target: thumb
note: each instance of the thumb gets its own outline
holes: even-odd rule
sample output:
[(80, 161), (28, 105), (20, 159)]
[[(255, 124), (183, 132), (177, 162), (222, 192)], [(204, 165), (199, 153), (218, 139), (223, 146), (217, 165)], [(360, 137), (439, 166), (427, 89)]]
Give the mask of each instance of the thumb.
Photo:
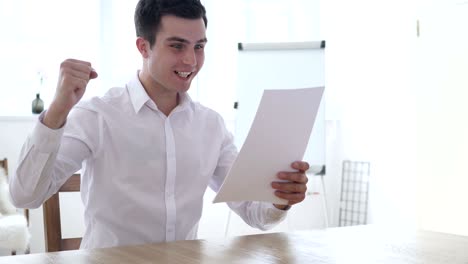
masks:
[(92, 69), (89, 76), (91, 78), (89, 79), (94, 79), (98, 77), (98, 75), (95, 69), (93, 67)]

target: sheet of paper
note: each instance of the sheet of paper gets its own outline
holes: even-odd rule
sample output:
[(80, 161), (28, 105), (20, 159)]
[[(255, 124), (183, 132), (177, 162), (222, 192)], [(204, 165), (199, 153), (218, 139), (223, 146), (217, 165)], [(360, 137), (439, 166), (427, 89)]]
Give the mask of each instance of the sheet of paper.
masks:
[(213, 202), (244, 201), (262, 201), (280, 204), (286, 204), (285, 200), (274, 195), (274, 190), (271, 186), (271, 182), (278, 180), (276, 174), (281, 171), (293, 171), (290, 166), (293, 161), (302, 160), (309, 140), (323, 93), (324, 87), (313, 88), (278, 90), (265, 90), (261, 99), (255, 118), (245, 141), (234, 163)]

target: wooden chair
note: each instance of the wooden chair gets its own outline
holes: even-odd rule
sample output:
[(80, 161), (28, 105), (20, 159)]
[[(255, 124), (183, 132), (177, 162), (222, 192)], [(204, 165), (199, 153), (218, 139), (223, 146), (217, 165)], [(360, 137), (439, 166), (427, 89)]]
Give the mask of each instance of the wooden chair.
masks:
[[(8, 178), (8, 159), (6, 158), (2, 159), (4, 160), (0, 160), (0, 168), (3, 168), (5, 172), (5, 174)], [(26, 225), (28, 229), (29, 227), (29, 211), (28, 209), (24, 209), (24, 216), (26, 220)], [(25, 254), (29, 254), (30, 253), (30, 249), (29, 245), (28, 245), (24, 252)], [(12, 250), (11, 253), (11, 255), (16, 255), (16, 250)]]
[(82, 238), (68, 238), (66, 239), (62, 238), (61, 225), (60, 215), (59, 198), (59, 192), (80, 192), (80, 174), (75, 174), (71, 176), (59, 190), (59, 191), (49, 198), (43, 205), (44, 227), (46, 252), (52, 252), (79, 249)]
[(0, 168), (4, 168), (6, 175), (8, 175), (8, 162), (7, 158), (2, 159), (4, 160), (0, 160)]

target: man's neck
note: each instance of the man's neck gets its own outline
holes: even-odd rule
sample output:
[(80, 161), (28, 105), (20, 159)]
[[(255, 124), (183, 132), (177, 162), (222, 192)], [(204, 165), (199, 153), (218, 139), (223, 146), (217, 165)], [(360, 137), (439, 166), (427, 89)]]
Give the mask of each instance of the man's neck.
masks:
[(155, 103), (160, 111), (164, 113), (167, 116), (176, 108), (179, 102), (179, 95), (176, 93), (175, 95), (169, 96), (165, 95), (165, 96), (158, 95), (160, 96), (151, 96), (150, 94), (150, 97)]
[(139, 77), (140, 81), (143, 85), (144, 88), (151, 100), (155, 103), (159, 110), (167, 116), (176, 108), (180, 100), (178, 92), (169, 91), (165, 88), (159, 85), (155, 85), (149, 81), (142, 77), (140, 72)]

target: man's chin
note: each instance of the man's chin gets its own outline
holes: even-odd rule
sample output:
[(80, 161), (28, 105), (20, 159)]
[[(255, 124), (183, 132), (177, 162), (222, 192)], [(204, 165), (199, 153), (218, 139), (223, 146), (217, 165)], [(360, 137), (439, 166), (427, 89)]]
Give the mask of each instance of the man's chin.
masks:
[(186, 84), (180, 86), (177, 90), (180, 92), (186, 92), (190, 89), (191, 85), (191, 81)]
[(186, 93), (190, 88), (190, 86), (183, 87), (179, 86), (180, 87), (176, 87), (175, 89), (172, 89), (178, 92), (176, 93)]
[(173, 83), (172, 88), (172, 90), (174, 90), (178, 92), (186, 92), (190, 89), (192, 82), (192, 78), (189, 80), (188, 80), (181, 82), (181, 81)]

